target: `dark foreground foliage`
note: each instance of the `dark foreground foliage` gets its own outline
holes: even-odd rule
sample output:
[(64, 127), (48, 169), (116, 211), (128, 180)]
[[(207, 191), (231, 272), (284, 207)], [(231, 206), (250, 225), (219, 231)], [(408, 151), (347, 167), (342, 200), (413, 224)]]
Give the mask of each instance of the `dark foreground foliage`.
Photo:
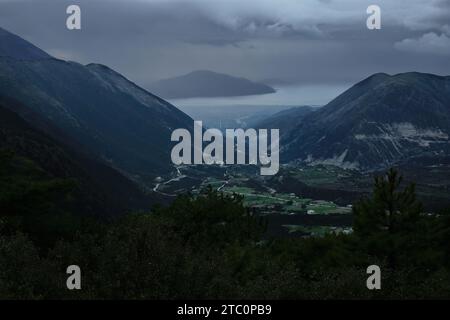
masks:
[[(151, 213), (129, 214), (114, 222), (101, 222), (78, 217), (68, 209), (74, 187), (71, 182), (43, 176), (34, 165), (7, 153), (2, 153), (0, 171), (0, 299), (171, 299), (184, 298), (233, 299), (250, 298), (254, 299), (407, 298), (450, 298), (450, 215), (425, 215), (415, 198), (414, 186), (398, 191), (400, 179), (395, 171), (376, 179), (372, 198), (361, 201), (354, 206), (354, 233), (350, 235), (329, 235), (319, 238), (311, 238), (262, 240), (265, 228), (265, 221), (253, 215), (243, 206), (241, 198), (228, 196), (209, 190), (199, 197), (182, 196), (168, 207), (155, 208)], [(366, 268), (374, 263), (382, 268), (382, 291), (371, 291), (366, 288)], [(82, 290), (70, 291), (66, 289), (66, 267), (74, 264), (80, 266), (82, 271)]]

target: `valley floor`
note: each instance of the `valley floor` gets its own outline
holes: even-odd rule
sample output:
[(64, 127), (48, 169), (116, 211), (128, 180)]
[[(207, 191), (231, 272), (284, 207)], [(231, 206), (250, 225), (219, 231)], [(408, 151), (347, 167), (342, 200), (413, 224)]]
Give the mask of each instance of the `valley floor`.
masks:
[[(364, 173), (354, 170), (347, 170), (332, 166), (314, 166), (284, 165), (277, 177), (266, 177), (260, 176), (256, 167), (248, 166), (233, 167), (225, 166), (179, 166), (171, 177), (165, 179), (159, 178), (152, 191), (174, 198), (178, 195), (189, 193), (196, 195), (209, 187), (225, 194), (243, 196), (245, 205), (255, 214), (262, 216), (268, 221), (267, 237), (294, 237), (323, 236), (330, 233), (338, 234), (343, 233), (347, 234), (352, 232), (352, 204), (362, 197), (370, 195), (374, 176), (378, 173)], [(440, 210), (438, 203), (443, 208), (450, 203), (450, 195), (447, 191), (450, 185), (450, 181), (443, 180), (450, 172), (450, 166), (444, 166), (422, 167), (422, 171), (414, 168), (403, 168), (406, 174), (405, 183), (418, 180), (417, 190), (420, 198), (426, 204), (425, 208), (429, 213)]]

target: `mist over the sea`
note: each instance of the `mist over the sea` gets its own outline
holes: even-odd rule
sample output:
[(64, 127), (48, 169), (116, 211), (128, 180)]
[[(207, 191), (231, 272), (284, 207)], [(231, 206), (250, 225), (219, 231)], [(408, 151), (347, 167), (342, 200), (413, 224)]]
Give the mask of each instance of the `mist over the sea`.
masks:
[(276, 93), (270, 94), (246, 96), (234, 97), (202, 98), (174, 99), (168, 101), (181, 109), (193, 107), (214, 107), (245, 106), (299, 106), (304, 105), (321, 106), (326, 104), (350, 87), (350, 85), (333, 85), (303, 85), (275, 86)]

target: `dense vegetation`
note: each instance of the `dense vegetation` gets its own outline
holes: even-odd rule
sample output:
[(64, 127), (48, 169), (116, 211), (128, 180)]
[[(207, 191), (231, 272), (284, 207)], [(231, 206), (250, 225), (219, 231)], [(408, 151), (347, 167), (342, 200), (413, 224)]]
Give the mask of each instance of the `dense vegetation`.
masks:
[[(224, 195), (208, 189), (199, 197), (181, 196), (168, 207), (156, 207), (149, 213), (128, 214), (113, 222), (91, 220), (72, 212), (70, 204), (75, 186), (72, 181), (44, 176), (36, 164), (9, 152), (0, 153), (0, 299), (116, 299), (237, 298), (320, 298), (450, 298), (450, 215), (424, 215), (415, 197), (414, 185), (399, 191), (400, 178), (394, 170), (375, 180), (373, 196), (354, 205), (354, 233), (350, 235), (331, 235), (315, 238), (261, 240), (265, 229), (265, 222), (245, 208), (240, 197)], [(382, 270), (382, 291), (369, 291), (366, 287), (366, 268), (374, 263), (380, 265)], [(82, 290), (69, 291), (66, 287), (66, 267), (73, 264), (80, 265), (82, 272)]]

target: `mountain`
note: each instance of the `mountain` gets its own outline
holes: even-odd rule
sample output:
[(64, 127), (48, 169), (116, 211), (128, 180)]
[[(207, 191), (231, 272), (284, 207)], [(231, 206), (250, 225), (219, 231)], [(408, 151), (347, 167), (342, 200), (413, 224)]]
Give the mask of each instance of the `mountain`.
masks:
[[(64, 206), (62, 197), (57, 207), (60, 212), (66, 210), (79, 215), (110, 217), (125, 213), (130, 210), (147, 209), (159, 200), (154, 197), (147, 196), (132, 182), (115, 170), (85, 154), (55, 140), (45, 133), (31, 126), (15, 113), (10, 110), (14, 109), (24, 111), (27, 107), (9, 99), (0, 97), (0, 153), (12, 153), (10, 161), (11, 167), (8, 171), (2, 173), (2, 180), (7, 175), (11, 181), (7, 183), (9, 189), (21, 181), (23, 191), (21, 193), (24, 197), (28, 194), (25, 190), (31, 189), (40, 184), (47, 187), (48, 181), (58, 181), (52, 189), (51, 193), (59, 192), (64, 193), (68, 182), (73, 188), (71, 195), (70, 206)], [(64, 134), (28, 109), (29, 115), (33, 114), (34, 119), (49, 132)], [(6, 194), (2, 193), (2, 203), (3, 205)], [(64, 137), (66, 141), (70, 142), (70, 138)]]
[(29, 43), (23, 39), (1, 28), (0, 29), (0, 57), (9, 57), (14, 58), (20, 60), (34, 60), (49, 59), (52, 57), (40, 49)]
[[(194, 125), (192, 119), (167, 102), (141, 88), (110, 68), (97, 64), (83, 65), (73, 62), (59, 60), (48, 56), (31, 44), (3, 30), (1, 40), (1, 48), (6, 48), (0, 58), (0, 95), (15, 99), (55, 126), (93, 155), (125, 173), (133, 179), (145, 183), (152, 182), (155, 177), (171, 170), (170, 152), (172, 144), (170, 138), (173, 130), (179, 128), (190, 128)], [(18, 110), (19, 115), (32, 123), (28, 113)]]
[(281, 151), (282, 161), (300, 160), (309, 163), (332, 164), (347, 168), (370, 169), (384, 168), (398, 162), (404, 161), (415, 157), (449, 155), (450, 151), (449, 137), (450, 133), (450, 77), (446, 77), (420, 73), (405, 73), (392, 76), (385, 74), (376, 74), (355, 85), (322, 108), (314, 112), (282, 131), (282, 144)]
[(295, 107), (280, 111), (264, 119), (257, 123), (257, 127), (262, 129), (266, 128), (269, 129), (280, 129), (282, 132), (284, 128), (289, 128), (294, 126), (301, 121), (305, 117), (316, 110), (316, 108), (308, 106), (301, 106), (299, 107)]
[(274, 93), (274, 89), (264, 84), (253, 82), (247, 79), (230, 76), (225, 74), (217, 73), (210, 71), (195, 71), (182, 76), (158, 81), (150, 86), (150, 90), (167, 99), (180, 98), (205, 97), (224, 97), (237, 96), (254, 95)]

